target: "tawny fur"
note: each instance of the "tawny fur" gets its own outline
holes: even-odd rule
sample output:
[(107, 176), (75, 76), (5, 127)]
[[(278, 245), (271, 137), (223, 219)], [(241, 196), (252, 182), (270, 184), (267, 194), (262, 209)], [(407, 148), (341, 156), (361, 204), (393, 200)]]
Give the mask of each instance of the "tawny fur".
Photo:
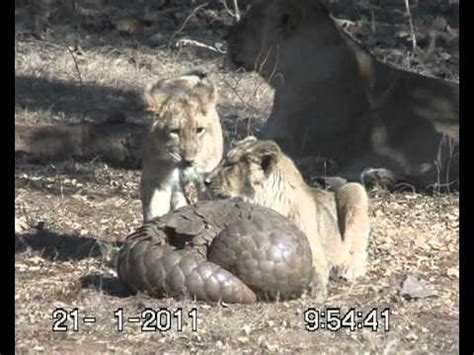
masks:
[(361, 178), (390, 185), (399, 181), (406, 181), (419, 188), (453, 186), (458, 179), (459, 107), (459, 85), (454, 82), (432, 78), (401, 70), (377, 60), (364, 48), (347, 35), (338, 27), (319, 0), (266, 0), (256, 2), (243, 19), (231, 28), (228, 35), (229, 52), (232, 62), (249, 70), (258, 71), (276, 90), (271, 114), (259, 134), (263, 138), (277, 141), (283, 150), (293, 158), (318, 155), (336, 160), (338, 168), (331, 169), (330, 174), (339, 174), (355, 181)]
[(335, 268), (337, 274), (349, 280), (353, 280), (365, 274), (367, 255), (367, 245), (370, 228), (368, 213), (369, 199), (363, 186), (357, 183), (348, 183), (339, 188), (335, 193), (308, 186), (291, 159), (281, 152), (277, 144), (271, 141), (259, 141), (252, 137), (247, 137), (228, 152), (225, 158), (206, 179), (207, 186), (216, 197), (227, 198), (241, 198), (245, 201), (272, 208), (294, 222), (308, 237), (313, 253), (313, 263), (318, 285), (324, 293), (331, 269)]
[(223, 154), (223, 138), (222, 129), (216, 107), (217, 94), (214, 84), (200, 74), (188, 74), (181, 77), (161, 80), (147, 88), (144, 95), (144, 100), (148, 110), (152, 116), (152, 121), (148, 130), (143, 150), (141, 185), (141, 196), (144, 222), (190, 203), (185, 193), (188, 184), (193, 184), (200, 188), (203, 175), (211, 171), (219, 162)]

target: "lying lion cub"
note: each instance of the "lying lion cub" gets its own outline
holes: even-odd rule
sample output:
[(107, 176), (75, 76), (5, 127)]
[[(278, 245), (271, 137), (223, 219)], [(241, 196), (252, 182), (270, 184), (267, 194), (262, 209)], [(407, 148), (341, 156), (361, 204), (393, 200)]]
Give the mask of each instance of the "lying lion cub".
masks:
[(225, 158), (205, 180), (211, 194), (219, 198), (242, 198), (244, 201), (272, 208), (294, 222), (308, 237), (313, 253), (313, 261), (318, 289), (325, 295), (330, 270), (335, 267), (337, 275), (349, 280), (353, 280), (365, 274), (369, 231), (368, 205), (369, 201), (365, 189), (359, 183), (348, 183), (339, 188), (336, 193), (310, 187), (305, 182), (292, 160), (282, 153), (277, 144), (271, 141), (259, 141), (254, 137), (249, 137), (241, 141), (229, 151)]
[(275, 89), (274, 105), (270, 116), (260, 133), (263, 138), (277, 141), (285, 152), (294, 157), (318, 155), (336, 160), (338, 168), (334, 172), (354, 180), (378, 180), (387, 184), (404, 181), (423, 188), (432, 185), (436, 187), (448, 186), (458, 180), (459, 107), (459, 85), (453, 82), (431, 78), (398, 69), (375, 59), (369, 52), (338, 28), (325, 7), (317, 0), (267, 0), (256, 2), (242, 20), (230, 28), (227, 38), (230, 58), (235, 64), (260, 73)]
[(198, 191), (191, 190), (200, 189), (203, 174), (208, 173), (217, 166), (223, 155), (223, 135), (219, 117), (216, 108), (217, 93), (214, 84), (208, 80), (205, 74), (200, 72), (195, 72), (175, 78), (161, 80), (146, 89), (144, 96), (148, 111), (152, 114), (152, 122), (147, 133), (143, 149), (141, 184), (141, 195), (144, 222), (178, 208), (193, 202), (192, 194), (197, 195)]

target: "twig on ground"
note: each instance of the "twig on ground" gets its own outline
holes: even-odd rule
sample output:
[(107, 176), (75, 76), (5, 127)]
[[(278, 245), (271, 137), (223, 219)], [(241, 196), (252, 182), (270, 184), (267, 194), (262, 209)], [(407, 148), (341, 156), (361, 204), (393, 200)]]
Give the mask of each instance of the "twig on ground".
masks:
[(232, 90), (237, 97), (242, 103), (250, 108), (256, 112), (262, 112), (254, 106), (249, 103), (249, 101), (245, 101), (238, 92), (236, 88), (231, 85), (225, 78), (223, 78), (223, 82)]
[(349, 288), (348, 292), (343, 293), (339, 294), (335, 294), (333, 295), (328, 297), (327, 300), (329, 302), (333, 302), (341, 298), (350, 296), (353, 290), (356, 285), (355, 283), (351, 283)]
[(192, 11), (186, 18), (178, 29), (178, 30), (173, 33), (169, 41), (168, 46), (168, 48), (169, 50), (174, 39), (178, 34), (182, 32), (189, 21), (199, 10), (207, 6), (208, 4), (206, 3), (204, 3), (194, 8)]
[(409, 0), (405, 0), (405, 4), (408, 17), (409, 23), (412, 39), (412, 44), (413, 50), (415, 50), (417, 46), (416, 38), (414, 28), (411, 14), (409, 4)]
[(84, 98), (83, 87), (83, 82), (81, 73), (76, 58), (74, 54), (69, 46), (66, 46), (67, 51), (68, 51), (72, 58), (74, 62), (76, 71), (77, 71), (78, 75), (79, 82), (80, 86), (80, 94), (82, 99)]
[[(233, 91), (236, 96), (244, 105), (248, 107), (256, 113), (261, 114), (261, 110), (251, 104), (250, 103), (251, 99), (255, 96), (253, 96), (248, 100), (246, 100), (241, 96), (236, 88), (236, 87), (240, 86), (239, 85), (238, 81), (235, 86), (228, 82), (224, 76), (222, 79), (225, 85), (226, 85)], [(248, 116), (247, 123), (247, 136), (250, 135), (252, 122), (252, 118)], [(237, 121), (234, 127), (234, 136), (236, 135), (237, 129)]]
[[(450, 169), (453, 157), (455, 153), (455, 148), (453, 139), (446, 134), (444, 134), (440, 141), (437, 153), (437, 157), (434, 163), (436, 168), (437, 175), (436, 179), (437, 179), (436, 183), (435, 183), (430, 186), (437, 192), (440, 193), (442, 188), (446, 188), (448, 193), (450, 192), (450, 186), (456, 184), (456, 180), (450, 182)], [(446, 148), (448, 150), (447, 155), (447, 159), (443, 153)], [(442, 182), (442, 175), (444, 169), (444, 179)]]
[(222, 54), (226, 54), (227, 52), (228, 51), (222, 49), (218, 44), (215, 44), (215, 46), (211, 46), (201, 42), (195, 40), (189, 39), (183, 39), (185, 38), (178, 40), (176, 43), (176, 47), (179, 48), (187, 46), (193, 46), (203, 48)]
[(339, 26), (339, 27), (344, 28), (357, 25), (357, 23), (353, 21), (347, 19), (337, 18), (331, 15), (328, 16)]
[(237, 0), (233, 0), (234, 8), (237, 21), (240, 21), (240, 12)]
[(178, 6), (180, 7), (175, 7), (164, 9), (160, 9), (158, 10), (158, 14), (161, 15), (169, 13), (173, 13), (184, 9), (187, 8), (184, 6)]

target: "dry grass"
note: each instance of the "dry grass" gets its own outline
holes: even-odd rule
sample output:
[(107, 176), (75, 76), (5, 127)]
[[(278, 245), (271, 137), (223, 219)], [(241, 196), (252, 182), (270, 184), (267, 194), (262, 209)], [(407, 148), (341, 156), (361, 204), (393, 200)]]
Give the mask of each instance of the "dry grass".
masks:
[[(34, 165), (18, 162), (15, 173), (16, 249), (15, 267), (16, 345), (18, 353), (110, 353), (155, 352), (322, 353), (377, 353), (424, 352), (445, 354), (458, 352), (458, 230), (459, 197), (455, 194), (431, 196), (408, 193), (402, 194), (372, 193), (371, 219), (373, 226), (370, 244), (370, 265), (367, 276), (355, 285), (338, 282), (331, 283), (327, 302), (323, 305), (306, 298), (284, 303), (248, 305), (208, 305), (200, 302), (154, 299), (144, 295), (130, 296), (118, 281), (112, 265), (116, 242), (140, 224), (141, 215), (138, 191), (139, 172), (112, 168), (97, 161), (83, 163), (69, 162), (54, 164)], [(81, 27), (75, 31), (61, 23), (49, 27), (43, 41), (29, 35), (16, 36), (16, 121), (42, 124), (61, 121), (102, 120), (111, 112), (122, 111), (130, 121), (143, 120), (139, 95), (145, 84), (163, 75), (171, 76), (196, 67), (205, 68), (219, 85), (221, 95), (219, 108), (229, 140), (242, 137), (257, 130), (271, 109), (273, 91), (256, 75), (232, 73), (223, 68), (224, 56), (197, 48), (184, 48), (178, 51), (165, 49), (167, 42), (189, 11), (166, 33), (167, 17), (159, 17), (159, 25), (152, 25), (136, 36), (122, 35), (110, 28), (94, 33)], [(390, 308), (392, 313), (390, 332), (364, 330), (331, 332), (326, 330), (309, 333), (304, 329), (303, 312), (309, 307), (341, 307), (344, 311), (351, 307), (367, 312), (371, 308)], [(123, 333), (116, 330), (114, 311), (122, 307), (126, 315), (137, 315), (147, 307), (189, 310), (196, 306), (198, 314), (198, 330), (194, 333), (186, 323), (183, 332), (142, 332), (138, 325), (125, 324)], [(79, 323), (79, 332), (52, 332), (52, 311), (61, 307), (68, 310), (78, 308), (81, 316), (95, 316), (96, 324)], [(400, 284), (406, 275), (414, 275), (424, 280), (437, 291), (437, 297), (408, 301), (399, 296)], [(181, 33), (212, 45), (212, 33), (192, 20)], [(106, 6), (97, 10), (99, 15), (88, 15), (88, 25), (98, 28), (111, 2), (104, 2)], [(160, 31), (165, 37), (165, 47), (146, 46), (146, 39)]]

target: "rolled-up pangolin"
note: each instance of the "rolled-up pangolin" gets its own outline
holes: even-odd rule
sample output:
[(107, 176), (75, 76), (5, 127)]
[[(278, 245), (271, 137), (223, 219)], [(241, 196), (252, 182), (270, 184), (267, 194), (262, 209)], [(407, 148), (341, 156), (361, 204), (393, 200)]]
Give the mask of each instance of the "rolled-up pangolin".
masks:
[(308, 287), (313, 278), (313, 272), (310, 246), (305, 235), (290, 221), (275, 211), (267, 208), (242, 202), (220, 201), (202, 201), (192, 205), (183, 207), (148, 222), (126, 238), (118, 256), (118, 277), (133, 291), (145, 291), (157, 297), (169, 296), (215, 302), (222, 301), (230, 303), (251, 303), (259, 299), (289, 299), (297, 297)]

